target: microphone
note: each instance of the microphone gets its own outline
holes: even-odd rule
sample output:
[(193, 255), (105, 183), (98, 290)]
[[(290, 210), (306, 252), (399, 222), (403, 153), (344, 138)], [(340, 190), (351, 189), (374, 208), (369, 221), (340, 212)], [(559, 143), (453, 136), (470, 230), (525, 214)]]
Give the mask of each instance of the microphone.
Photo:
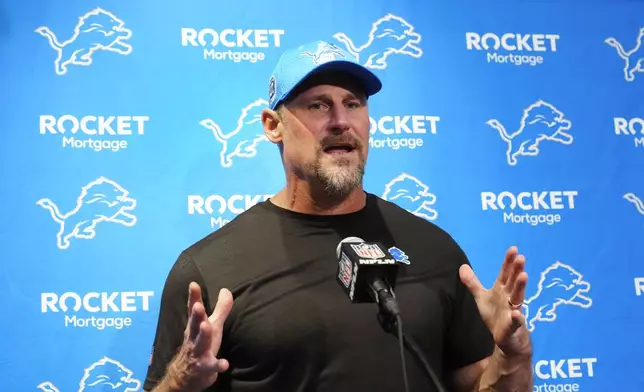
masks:
[(347, 237), (340, 242), (336, 249), (336, 256), (338, 260), (338, 271), (337, 280), (352, 303), (369, 302), (377, 302), (380, 309), (378, 320), (381, 326), (386, 332), (394, 334), (399, 340), (404, 381), (405, 391), (409, 392), (409, 387), (404, 352), (404, 348), (408, 349), (412, 356), (425, 371), (427, 376), (437, 388), (439, 392), (446, 392), (440, 380), (425, 357), (420, 347), (410, 335), (405, 335), (403, 331), (402, 320), (399, 307), (393, 291), (395, 287), (398, 269), (398, 262), (382, 244), (373, 242), (366, 242), (362, 239), (357, 237)]
[(362, 239), (357, 237), (347, 237), (338, 244), (336, 251), (336, 255), (338, 259), (338, 271), (337, 280), (352, 303), (376, 302), (380, 308), (394, 318), (401, 313), (393, 291), (396, 283), (398, 263), (382, 244), (373, 242), (366, 242)]

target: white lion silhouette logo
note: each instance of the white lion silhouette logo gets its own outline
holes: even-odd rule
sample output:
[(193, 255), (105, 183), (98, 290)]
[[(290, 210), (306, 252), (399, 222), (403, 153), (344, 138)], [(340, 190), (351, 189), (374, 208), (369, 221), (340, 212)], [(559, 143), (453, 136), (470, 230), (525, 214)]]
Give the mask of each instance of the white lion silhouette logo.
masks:
[(634, 204), (636, 209), (640, 214), (644, 215), (644, 201), (643, 201), (637, 196), (633, 193), (628, 193), (624, 194), (623, 198)]
[(526, 108), (520, 121), (520, 128), (510, 135), (503, 125), (496, 119), (488, 120), (487, 124), (498, 131), (501, 137), (508, 145), (506, 153), (508, 164), (514, 167), (518, 162), (518, 156), (538, 156), (540, 143), (546, 140), (568, 145), (573, 142), (573, 137), (569, 133), (565, 132), (571, 128), (571, 122), (564, 118), (564, 114), (553, 105), (543, 100), (538, 100)]
[(70, 238), (91, 239), (96, 235), (96, 225), (101, 222), (111, 222), (130, 227), (136, 223), (136, 217), (128, 212), (134, 209), (137, 201), (129, 197), (129, 192), (114, 181), (103, 177), (99, 178), (82, 187), (81, 192), (77, 199), (76, 208), (62, 215), (56, 204), (48, 198), (39, 199), (36, 204), (48, 210), (53, 220), (59, 224), (60, 228), (57, 234), (57, 246), (62, 250), (70, 248)]
[(268, 107), (268, 102), (261, 98), (252, 102), (248, 105), (242, 108), (241, 114), (237, 121), (237, 125), (235, 129), (226, 134), (223, 133), (221, 127), (210, 118), (202, 120), (200, 124), (212, 132), (216, 140), (222, 144), (220, 155), (221, 164), (224, 168), (228, 168), (232, 166), (234, 157), (247, 158), (251, 158), (257, 155), (257, 145), (263, 141), (268, 141), (264, 133), (261, 123), (261, 115), (264, 108)]
[(78, 22), (74, 29), (74, 34), (67, 41), (60, 43), (55, 35), (47, 26), (38, 27), (35, 32), (47, 38), (50, 45), (58, 54), (55, 63), (55, 72), (59, 75), (65, 75), (68, 70), (67, 65), (88, 66), (92, 64), (92, 57), (94, 53), (100, 50), (113, 52), (123, 55), (127, 55), (131, 53), (133, 47), (124, 41), (132, 37), (132, 31), (124, 27), (124, 22), (113, 14), (100, 8), (96, 8), (80, 17)]
[(584, 280), (581, 274), (572, 267), (558, 261), (544, 270), (541, 274), (536, 293), (524, 301), (523, 310), (526, 318), (528, 330), (532, 332), (535, 328), (537, 322), (552, 322), (556, 320), (558, 307), (565, 305), (577, 306), (583, 308), (589, 308), (592, 304), (592, 300), (586, 295), (590, 290), (590, 284)]
[(316, 52), (306, 51), (302, 52), (300, 56), (306, 56), (311, 57), (314, 64), (319, 64), (334, 60), (338, 58), (346, 58), (344, 51), (340, 48), (334, 45), (324, 42), (319, 43)]
[(636, 38), (636, 44), (633, 49), (627, 52), (616, 38), (612, 37), (607, 38), (604, 42), (617, 50), (618, 55), (624, 60), (625, 64), (623, 69), (624, 77), (627, 82), (634, 82), (636, 72), (644, 73), (644, 27), (640, 27), (638, 36)]
[[(133, 372), (118, 361), (104, 357), (84, 370), (84, 375), (79, 384), (79, 388), (77, 392), (104, 392), (108, 391), (115, 392), (133, 392), (138, 391), (141, 387), (141, 381), (137, 379), (133, 378)], [(44, 392), (61, 392), (50, 381), (46, 381), (36, 386)]]
[(402, 173), (387, 183), (382, 198), (395, 203), (400, 207), (417, 216), (429, 220), (435, 220), (439, 213), (432, 207), (436, 202), (436, 196), (429, 192), (429, 187), (413, 176), (406, 173)]
[(348, 52), (355, 56), (360, 63), (366, 67), (374, 69), (385, 69), (387, 66), (387, 58), (393, 54), (401, 54), (410, 56), (414, 58), (420, 58), (423, 53), (422, 49), (418, 46), (421, 40), (421, 35), (414, 31), (414, 27), (401, 17), (389, 14), (374, 22), (368, 36), (368, 41), (358, 48), (352, 41), (345, 33), (335, 33), (334, 38), (344, 44)]

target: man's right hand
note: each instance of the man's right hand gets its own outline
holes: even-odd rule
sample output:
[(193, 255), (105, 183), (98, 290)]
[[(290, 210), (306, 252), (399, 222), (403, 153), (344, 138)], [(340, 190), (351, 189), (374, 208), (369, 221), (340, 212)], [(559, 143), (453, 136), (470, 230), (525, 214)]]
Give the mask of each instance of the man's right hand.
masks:
[(188, 320), (184, 335), (184, 342), (169, 367), (167, 377), (174, 390), (196, 392), (202, 391), (215, 383), (219, 373), (228, 371), (229, 365), (228, 360), (217, 357), (222, 342), (223, 326), (233, 306), (233, 300), (232, 293), (226, 289), (221, 290), (213, 313), (208, 318), (202, 299), (201, 287), (196, 283), (192, 281), (189, 286), (188, 311)]

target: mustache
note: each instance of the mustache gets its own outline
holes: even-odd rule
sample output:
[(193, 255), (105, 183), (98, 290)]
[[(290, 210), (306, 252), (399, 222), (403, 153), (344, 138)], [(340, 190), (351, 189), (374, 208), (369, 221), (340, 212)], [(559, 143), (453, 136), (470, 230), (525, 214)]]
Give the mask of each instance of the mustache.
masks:
[(362, 150), (362, 142), (357, 138), (347, 133), (344, 133), (340, 135), (334, 135), (328, 136), (321, 140), (320, 145), (320, 149), (323, 150), (331, 146), (338, 145), (347, 145), (351, 146), (355, 149)]

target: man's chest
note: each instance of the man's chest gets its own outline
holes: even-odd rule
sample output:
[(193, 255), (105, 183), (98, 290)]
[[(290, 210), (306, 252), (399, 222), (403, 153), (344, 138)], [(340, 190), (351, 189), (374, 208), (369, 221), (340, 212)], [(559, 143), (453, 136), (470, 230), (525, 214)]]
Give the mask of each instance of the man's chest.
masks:
[[(281, 358), (282, 364), (291, 360), (317, 358), (327, 364), (352, 358), (366, 361), (398, 354), (398, 340), (383, 331), (377, 320), (378, 306), (374, 303), (351, 303), (338, 278), (337, 243), (335, 238), (320, 246), (319, 242), (289, 248), (255, 249), (246, 256), (259, 252), (266, 264), (259, 268), (241, 268), (239, 274), (246, 275), (231, 288), (235, 299), (233, 310), (227, 322), (223, 345), (231, 361), (256, 366), (281, 366), (276, 362), (267, 363), (267, 358)], [(397, 242), (379, 239), (381, 243), (397, 258), (405, 261), (400, 266), (395, 292), (401, 308), (406, 332), (413, 335), (424, 350), (440, 353), (442, 349), (442, 340), (450, 312), (450, 297), (454, 280), (449, 271), (420, 253), (422, 249)]]

